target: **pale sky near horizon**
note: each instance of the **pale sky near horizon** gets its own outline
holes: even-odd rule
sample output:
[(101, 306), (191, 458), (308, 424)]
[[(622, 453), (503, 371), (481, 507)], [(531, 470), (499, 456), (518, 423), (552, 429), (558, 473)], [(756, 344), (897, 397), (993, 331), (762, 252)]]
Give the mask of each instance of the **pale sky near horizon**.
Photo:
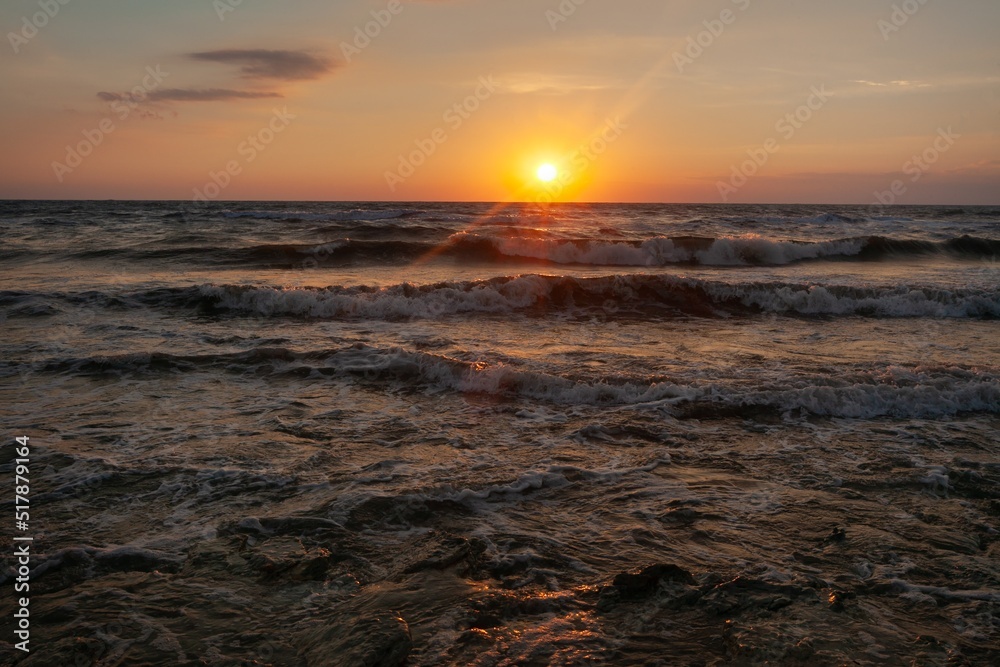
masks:
[[(879, 192), (902, 204), (1000, 204), (1000, 2), (993, 0), (843, 0), (837, 3), (796, 0), (412, 0), (396, 5), (388, 0), (325, 2), (245, 0), (7, 0), (0, 10), (3, 94), (0, 121), (5, 157), (0, 168), (0, 198), (63, 199), (192, 199), (197, 191), (220, 200), (524, 200), (549, 194), (564, 201), (872, 203)], [(558, 167), (559, 179), (546, 187), (534, 175), (543, 162)], [(375, 38), (355, 40), (366, 25)]]

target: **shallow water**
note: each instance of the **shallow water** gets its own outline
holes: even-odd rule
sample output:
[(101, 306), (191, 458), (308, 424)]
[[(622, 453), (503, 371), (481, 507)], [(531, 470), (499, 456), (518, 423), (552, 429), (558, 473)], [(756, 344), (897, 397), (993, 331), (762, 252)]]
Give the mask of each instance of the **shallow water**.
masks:
[[(873, 213), (853, 207), (569, 206), (541, 210), (465, 204), (236, 204), (9, 202), (2, 205), (3, 416), (6, 434), (32, 436), (32, 654), (3, 653), (2, 664), (435, 665), (994, 664), (1000, 657), (1000, 570), (996, 535), (1000, 501), (1000, 210), (908, 207)], [(4, 447), (1, 471), (12, 477), (14, 452)], [(3, 586), (12, 586), (13, 560), (7, 555)]]

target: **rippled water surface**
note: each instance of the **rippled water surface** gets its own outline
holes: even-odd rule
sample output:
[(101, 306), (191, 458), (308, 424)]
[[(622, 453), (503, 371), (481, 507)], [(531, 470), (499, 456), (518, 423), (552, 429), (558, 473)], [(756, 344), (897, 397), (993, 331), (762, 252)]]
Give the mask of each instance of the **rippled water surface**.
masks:
[[(432, 204), (0, 202), (1, 394), (5, 437), (31, 436), (32, 653), (3, 651), (2, 665), (990, 665), (1000, 663), (1000, 209), (607, 205), (550, 207)], [(12, 587), (14, 562), (7, 532), (2, 585)], [(3, 447), (0, 470), (12, 478), (14, 452)], [(0, 610), (8, 619), (14, 602), (5, 595)]]

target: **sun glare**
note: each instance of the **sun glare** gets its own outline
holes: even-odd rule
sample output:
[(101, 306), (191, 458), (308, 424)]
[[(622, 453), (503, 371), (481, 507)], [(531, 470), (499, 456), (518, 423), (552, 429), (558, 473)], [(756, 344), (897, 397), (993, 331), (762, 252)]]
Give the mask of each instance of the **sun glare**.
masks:
[(539, 166), (536, 173), (538, 179), (544, 182), (550, 182), (554, 180), (558, 174), (556, 167), (548, 163), (546, 163)]

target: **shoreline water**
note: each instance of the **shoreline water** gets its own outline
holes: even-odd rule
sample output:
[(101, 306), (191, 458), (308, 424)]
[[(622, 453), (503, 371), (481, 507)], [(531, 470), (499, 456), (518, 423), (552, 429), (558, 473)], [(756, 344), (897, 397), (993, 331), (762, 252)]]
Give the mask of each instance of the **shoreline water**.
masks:
[[(1000, 501), (1000, 263), (1000, 210), (988, 207), (900, 207), (875, 220), (862, 207), (619, 205), (550, 207), (547, 214), (471, 204), (245, 204), (2, 202), (0, 307), (6, 333), (0, 364), (6, 430), (31, 436), (33, 481), (32, 654), (5, 652), (0, 664), (345, 664), (478, 665), (621, 664), (987, 664), (1000, 654), (1000, 579), (997, 514)], [(10, 585), (11, 556), (4, 557), (3, 585)]]

